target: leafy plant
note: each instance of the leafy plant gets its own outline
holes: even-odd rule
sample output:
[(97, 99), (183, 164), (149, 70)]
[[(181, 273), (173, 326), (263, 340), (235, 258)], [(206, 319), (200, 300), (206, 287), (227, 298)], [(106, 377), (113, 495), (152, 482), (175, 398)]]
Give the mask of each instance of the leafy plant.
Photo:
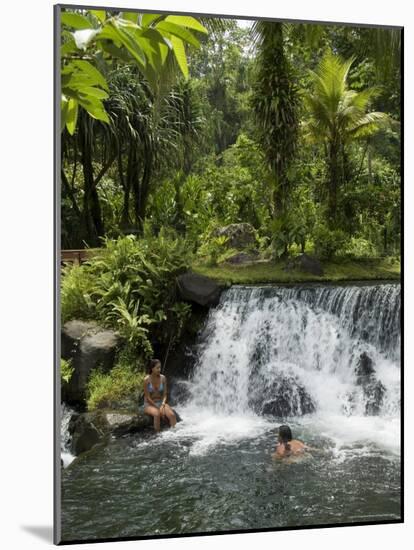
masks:
[(332, 230), (328, 228), (325, 224), (319, 224), (315, 227), (314, 234), (314, 246), (315, 254), (321, 259), (330, 259), (341, 251), (348, 239), (347, 235), (343, 231), (338, 229)]
[(118, 297), (117, 302), (111, 302), (112, 309), (108, 314), (108, 318), (115, 318), (121, 335), (125, 338), (128, 343), (148, 357), (153, 353), (152, 347), (148, 338), (149, 326), (157, 321), (160, 322), (166, 318), (165, 314), (161, 312), (157, 319), (151, 319), (149, 315), (145, 314), (139, 315), (139, 308), (140, 303), (138, 299), (134, 305), (126, 303), (122, 298)]
[(311, 91), (306, 91), (304, 96), (309, 116), (304, 126), (306, 136), (316, 142), (325, 143), (327, 155), (326, 160), (328, 168), (328, 222), (333, 229), (337, 216), (337, 196), (341, 185), (345, 183), (346, 165), (346, 148), (352, 141), (371, 136), (380, 130), (390, 119), (386, 113), (369, 110), (370, 103), (379, 96), (380, 90), (374, 86), (358, 92), (349, 88), (347, 82), (350, 69), (355, 60), (354, 56), (345, 60), (329, 51), (323, 58), (315, 71), (310, 71), (311, 79)]
[(65, 383), (69, 383), (74, 371), (71, 360), (66, 360), (62, 358), (61, 357), (60, 364), (60, 368), (61, 378)]
[(83, 265), (67, 265), (62, 269), (61, 290), (61, 315), (62, 323), (74, 318), (85, 319), (92, 319), (97, 315), (96, 308), (96, 304), (93, 299), (92, 296), (96, 288), (94, 279), (87, 267)]
[(359, 258), (365, 257), (368, 258), (374, 258), (378, 256), (378, 252), (374, 244), (368, 240), (364, 238), (360, 237), (351, 237), (348, 241), (343, 247), (341, 251), (344, 255)]
[(219, 256), (224, 252), (226, 245), (228, 241), (228, 237), (224, 236), (207, 236), (197, 252), (199, 256), (206, 259), (207, 265), (212, 266), (217, 265)]
[(132, 401), (137, 404), (143, 391), (143, 381), (146, 374), (141, 371), (132, 363), (119, 363), (108, 374), (99, 369), (95, 369), (91, 373), (87, 383), (87, 407), (89, 411), (112, 406), (127, 401)]
[(152, 354), (151, 339), (155, 337), (160, 342), (168, 342), (173, 334), (179, 334), (188, 315), (188, 306), (180, 302), (176, 295), (176, 277), (187, 270), (190, 264), (191, 253), (185, 240), (164, 229), (156, 236), (151, 235), (150, 229), (146, 227), (146, 235), (140, 239), (134, 236), (128, 236), (116, 239), (106, 239), (104, 248), (98, 250), (85, 265), (65, 268), (62, 279), (62, 317), (64, 321), (72, 318), (95, 319), (104, 325), (118, 330), (127, 345), (137, 353), (145, 357)]
[[(188, 79), (188, 68), (185, 45), (191, 45), (198, 48), (200, 43), (192, 32), (208, 33), (202, 24), (194, 17), (154, 14), (140, 14), (129, 12), (121, 12), (115, 15), (103, 10), (85, 10), (82, 14), (76, 12), (66, 11), (61, 14), (64, 41), (61, 48), (62, 65), (62, 127), (66, 127), (69, 133), (73, 135), (77, 126), (78, 108), (82, 107), (92, 117), (106, 123), (110, 122), (103, 101), (107, 99), (109, 89), (105, 76), (97, 66), (103, 64), (105, 58), (116, 58), (122, 62), (135, 63), (154, 91), (160, 87), (160, 75), (171, 62), (173, 58), (184, 77)], [(96, 58), (93, 63), (82, 58), (86, 52)]]
[(273, 236), (271, 243), (274, 258), (279, 258), (282, 256), (287, 254), (291, 245), (296, 244), (299, 246), (303, 246), (307, 232), (306, 228), (299, 219), (298, 221), (287, 215), (284, 216), (272, 221), (270, 225)]

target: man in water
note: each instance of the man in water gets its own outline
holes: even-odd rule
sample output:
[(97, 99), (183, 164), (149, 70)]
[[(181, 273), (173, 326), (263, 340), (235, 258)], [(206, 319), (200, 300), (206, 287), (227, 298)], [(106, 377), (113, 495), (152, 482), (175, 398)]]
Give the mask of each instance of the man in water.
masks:
[(278, 440), (274, 454), (272, 452), (272, 458), (278, 459), (296, 456), (303, 455), (306, 450), (311, 450), (311, 448), (304, 444), (302, 441), (298, 440), (292, 439), (292, 433), (290, 427), (286, 425), (279, 426)]

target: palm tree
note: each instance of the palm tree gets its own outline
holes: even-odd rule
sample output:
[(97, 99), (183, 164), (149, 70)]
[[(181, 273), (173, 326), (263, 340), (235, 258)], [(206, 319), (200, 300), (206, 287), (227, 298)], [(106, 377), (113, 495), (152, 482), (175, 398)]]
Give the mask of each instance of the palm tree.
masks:
[(361, 138), (367, 138), (379, 130), (385, 122), (390, 121), (389, 117), (386, 113), (368, 111), (370, 102), (379, 95), (379, 88), (368, 88), (359, 92), (348, 88), (347, 81), (348, 75), (355, 58), (344, 60), (329, 51), (322, 59), (315, 71), (310, 71), (311, 81), (311, 92), (305, 91), (305, 102), (309, 117), (304, 126), (307, 136), (317, 142), (323, 143), (326, 149), (328, 173), (328, 221), (331, 228), (335, 225), (337, 213), (337, 200), (338, 190), (346, 179), (345, 171), (346, 153), (347, 148), (352, 141)]
[[(157, 174), (162, 170), (170, 172), (173, 166), (180, 168), (191, 162), (188, 151), (196, 136), (198, 128), (202, 122), (189, 96), (190, 82), (179, 82), (171, 89), (160, 97), (155, 95), (147, 84), (138, 78), (137, 71), (134, 67), (125, 66), (114, 71), (108, 78), (110, 85), (110, 96), (105, 105), (111, 120), (111, 126), (116, 137), (117, 144), (116, 149), (118, 174), (123, 193), (123, 205), (120, 226), (125, 231), (140, 231), (145, 217), (146, 204)], [(132, 205), (133, 216), (129, 213)]]
[(258, 131), (260, 143), (271, 172), (273, 183), (273, 214), (275, 219), (282, 219), (286, 213), (289, 190), (288, 170), (295, 153), (298, 134), (298, 95), (291, 68), (285, 55), (284, 48), (283, 25), (279, 23), (259, 21), (253, 26), (253, 32), (256, 38), (258, 50), (257, 61), (257, 69), (253, 90), (252, 103)]

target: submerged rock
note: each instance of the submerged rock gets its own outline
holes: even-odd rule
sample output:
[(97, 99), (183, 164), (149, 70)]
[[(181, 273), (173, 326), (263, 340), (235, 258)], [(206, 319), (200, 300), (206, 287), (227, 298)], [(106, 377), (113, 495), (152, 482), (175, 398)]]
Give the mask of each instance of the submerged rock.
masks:
[(176, 403), (183, 405), (187, 403), (190, 399), (192, 395), (190, 389), (191, 383), (186, 380), (178, 380), (172, 380), (170, 391), (170, 396), (171, 402)]
[(384, 397), (386, 392), (386, 388), (385, 387), (380, 380), (377, 380), (364, 387), (364, 394), (366, 399), (365, 410), (365, 414), (370, 416), (379, 414), (384, 401)]
[[(99, 410), (97, 411), (82, 413), (74, 413), (69, 423), (68, 430), (70, 435), (69, 448), (71, 453), (76, 456), (89, 450), (98, 444), (107, 443), (110, 437), (121, 437), (130, 434), (153, 430), (153, 418), (141, 411), (133, 413), (128, 411), (116, 410)], [(168, 419), (162, 419), (162, 426), (168, 426)], [(177, 422), (182, 420), (175, 410)]]
[(86, 413), (82, 414), (74, 414), (69, 423), (68, 430), (70, 435), (69, 448), (71, 453), (76, 456), (89, 450), (102, 441), (106, 434), (98, 425), (97, 418), (92, 413)]
[(373, 365), (373, 361), (365, 351), (360, 356), (357, 365), (355, 369), (355, 373), (357, 378), (357, 385), (364, 385), (370, 382), (372, 377), (376, 372)]
[(383, 404), (386, 391), (385, 387), (377, 377), (373, 361), (365, 351), (360, 356), (355, 370), (356, 378), (356, 384), (362, 388), (363, 397), (365, 401), (365, 415), (378, 415)]
[(267, 414), (279, 417), (300, 416), (315, 412), (316, 408), (315, 404), (303, 385), (294, 376), (281, 376), (278, 380), (274, 381), (265, 388), (260, 388), (260, 391), (253, 392), (249, 404), (257, 414), (263, 415)]

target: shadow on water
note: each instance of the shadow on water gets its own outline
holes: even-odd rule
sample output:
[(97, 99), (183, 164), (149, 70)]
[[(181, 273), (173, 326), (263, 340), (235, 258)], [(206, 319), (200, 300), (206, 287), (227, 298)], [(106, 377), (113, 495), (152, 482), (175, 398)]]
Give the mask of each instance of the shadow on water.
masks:
[(30, 526), (24, 525), (20, 527), (25, 531), (29, 533), (46, 542), (53, 543), (53, 526)]

